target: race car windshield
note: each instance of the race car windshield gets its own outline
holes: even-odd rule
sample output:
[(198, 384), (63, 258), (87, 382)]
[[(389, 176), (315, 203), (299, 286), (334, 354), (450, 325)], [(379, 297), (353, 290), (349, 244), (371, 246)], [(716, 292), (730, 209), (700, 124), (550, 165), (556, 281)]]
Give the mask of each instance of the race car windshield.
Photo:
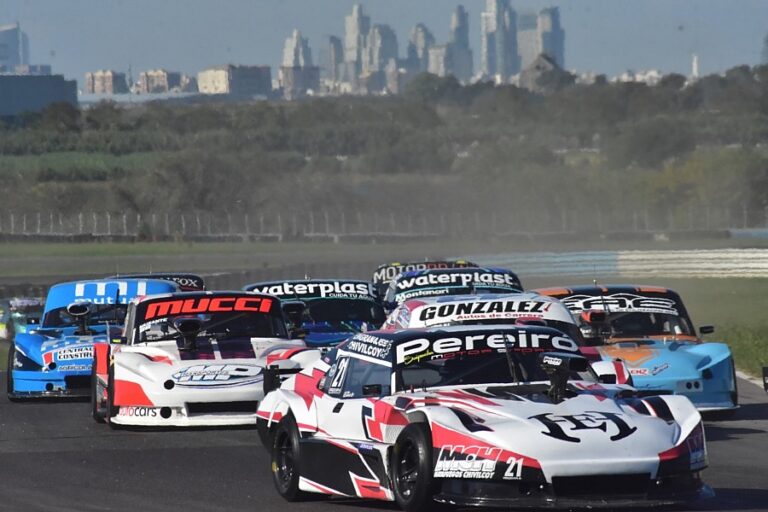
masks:
[[(406, 390), (445, 386), (515, 383), (515, 378), (511, 373), (509, 363), (504, 353), (495, 351), (484, 354), (464, 354), (449, 358), (413, 361), (398, 367), (398, 386), (400, 390)], [(540, 365), (538, 358), (539, 354), (535, 352), (523, 352), (511, 350), (510, 354), (518, 382), (547, 381), (549, 378)], [(574, 379), (594, 381), (594, 377), (588, 372), (574, 373), (570, 377)]]
[[(105, 324), (123, 324), (125, 319), (127, 308), (127, 304), (108, 304), (104, 305), (91, 305), (91, 312), (88, 318), (88, 325)], [(69, 314), (66, 307), (62, 307), (53, 309), (46, 314), (43, 323), (43, 327), (52, 327), (56, 328), (76, 326), (80, 324), (77, 318)]]
[[(260, 338), (287, 337), (286, 329), (281, 317), (275, 315), (260, 313), (229, 312), (192, 315), (201, 322), (201, 329), (197, 338), (214, 338), (218, 340), (249, 338)], [(170, 316), (139, 324), (136, 329), (137, 335), (136, 342), (151, 342), (175, 339), (182, 335), (174, 328), (174, 321), (179, 316)], [(184, 318), (191, 318), (187, 314)]]
[(619, 312), (609, 314), (608, 320), (609, 336), (616, 337), (650, 336), (657, 335), (666, 335), (670, 336), (683, 335), (689, 336), (693, 335), (691, 327), (683, 317), (671, 314), (642, 312)]
[(328, 323), (337, 328), (342, 332), (359, 332), (360, 328), (350, 322), (358, 323), (363, 322), (371, 324), (376, 323), (376, 316), (383, 318), (383, 311), (377, 313), (377, 310), (381, 310), (381, 306), (370, 300), (348, 299), (333, 299), (327, 300), (309, 301), (304, 321), (315, 323)]

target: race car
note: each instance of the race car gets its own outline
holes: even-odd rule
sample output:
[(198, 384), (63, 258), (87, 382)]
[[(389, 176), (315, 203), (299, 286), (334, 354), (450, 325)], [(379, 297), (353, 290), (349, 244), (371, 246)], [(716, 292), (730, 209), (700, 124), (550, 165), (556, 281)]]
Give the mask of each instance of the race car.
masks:
[(278, 493), (288, 501), (301, 500), (311, 493), (392, 501), (405, 511), (429, 510), (434, 502), (461, 506), (576, 508), (659, 505), (684, 502), (713, 495), (699, 475), (707, 465), (705, 434), (700, 414), (685, 396), (635, 397), (632, 387), (602, 383), (606, 374), (598, 378), (571, 338), (555, 329), (539, 326), (500, 325), (496, 326), (460, 326), (357, 334), (267, 395), (259, 406), (258, 432), (271, 454), (273, 481)]
[(512, 293), (524, 291), (517, 275), (508, 269), (496, 268), (478, 268), (458, 268), (423, 270), (407, 271), (398, 275), (391, 281), (386, 293), (383, 304), (386, 311), (390, 312), (401, 303), (408, 299), (449, 295), (501, 293)]
[(107, 278), (108, 279), (130, 278), (157, 279), (171, 281), (177, 284), (180, 291), (184, 292), (189, 291), (206, 291), (206, 286), (203, 278), (197, 274), (176, 272), (151, 272), (149, 273), (142, 273), (115, 275)]
[(286, 372), (295, 371), (314, 362), (320, 355), (319, 351), (307, 349), (302, 341), (288, 339), (279, 299), (269, 295), (241, 292), (187, 292), (136, 298), (129, 304), (124, 338), (117, 344), (96, 345), (92, 395), (92, 416), (98, 422), (108, 422), (111, 426), (168, 427), (219, 426), (255, 424), (257, 404), (263, 397), (264, 368), (274, 366)]
[(280, 298), (289, 321), (294, 329), (300, 331), (307, 345), (313, 347), (328, 347), (336, 344), (359, 332), (376, 329), (385, 321), (385, 314), (377, 298), (372, 284), (366, 281), (330, 279), (326, 280), (309, 279), (265, 282), (246, 285), (243, 290), (269, 294)]
[[(605, 285), (601, 286), (582, 286), (535, 290), (539, 293), (560, 299), (580, 323), (585, 337), (599, 340), (602, 345), (596, 348), (603, 360), (622, 360), (628, 365), (635, 386), (640, 392), (648, 394), (677, 394), (687, 396), (700, 411), (734, 411), (739, 406), (734, 361), (729, 347), (723, 343), (704, 342), (698, 335), (679, 294), (667, 288), (635, 285)], [(703, 326), (698, 329), (701, 334), (710, 334), (715, 329), (711, 326)]]
[(94, 346), (108, 343), (110, 339), (120, 335), (128, 301), (135, 296), (176, 291), (176, 285), (168, 281), (136, 279), (121, 279), (67, 282), (53, 285), (48, 292), (40, 325), (29, 332), (17, 334), (9, 350), (7, 373), (7, 390), (9, 399), (16, 400), (39, 397), (90, 397), (91, 374)]
[(398, 274), (409, 271), (445, 268), (474, 268), (479, 266), (469, 261), (463, 260), (426, 260), (418, 262), (408, 262), (404, 263), (396, 262), (380, 265), (375, 271), (372, 278), (373, 285), (380, 300), (384, 298), (388, 287), (391, 280), (395, 278)]

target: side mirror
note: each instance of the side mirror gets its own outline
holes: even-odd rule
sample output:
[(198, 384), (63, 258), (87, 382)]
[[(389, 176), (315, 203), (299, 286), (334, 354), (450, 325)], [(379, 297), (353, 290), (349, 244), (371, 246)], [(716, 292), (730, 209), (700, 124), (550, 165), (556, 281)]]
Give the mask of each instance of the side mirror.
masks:
[(382, 384), (369, 384), (367, 385), (363, 385), (362, 392), (364, 397), (371, 397), (375, 396), (377, 397), (382, 395)]
[(706, 335), (711, 334), (715, 332), (715, 326), (713, 325), (703, 325), (699, 327), (699, 333), (702, 335)]
[(579, 372), (587, 371), (588, 367), (588, 362), (586, 358), (580, 355), (575, 355), (564, 353), (542, 353), (539, 358), (540, 363), (543, 369), (549, 374), (559, 372), (568, 372), (572, 371)]
[(90, 303), (84, 302), (77, 302), (75, 303), (69, 304), (66, 308), (67, 313), (74, 318), (78, 318), (86, 316), (90, 313), (91, 309)]
[[(592, 369), (597, 376), (600, 383), (607, 384), (623, 384), (633, 386), (633, 380), (628, 368), (624, 362), (616, 360), (618, 361), (598, 361), (591, 363)], [(618, 364), (619, 369), (616, 368)]]
[(269, 367), (264, 370), (263, 387), (264, 396), (266, 396), (269, 392), (279, 388), (281, 383), (280, 378), (279, 367), (275, 365)]

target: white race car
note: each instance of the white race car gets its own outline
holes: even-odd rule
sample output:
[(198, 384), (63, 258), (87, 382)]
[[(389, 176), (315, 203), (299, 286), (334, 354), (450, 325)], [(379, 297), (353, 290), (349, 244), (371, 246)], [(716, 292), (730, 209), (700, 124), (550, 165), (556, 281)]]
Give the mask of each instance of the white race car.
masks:
[(307, 348), (301, 340), (288, 339), (279, 299), (268, 295), (243, 292), (193, 292), (150, 296), (136, 299), (129, 304), (124, 337), (119, 344), (104, 344), (96, 348), (92, 392), (93, 418), (99, 422), (107, 422), (114, 427), (122, 425), (172, 427), (238, 425), (255, 424), (258, 403), (263, 397), (265, 367), (276, 367), (289, 374), (311, 364), (320, 357), (319, 351)]
[(560, 331), (544, 326), (494, 325), (369, 332), (353, 336), (312, 366), (287, 379), (280, 388), (268, 393), (259, 407), (259, 435), (270, 452), (274, 484), (282, 496), (291, 502), (312, 493), (394, 501), (405, 511), (429, 510), (434, 501), (462, 506), (515, 507), (606, 507), (679, 503), (713, 494), (698, 474), (708, 465), (702, 417), (685, 396), (636, 397), (629, 386), (608, 384), (591, 369), (574, 341)]

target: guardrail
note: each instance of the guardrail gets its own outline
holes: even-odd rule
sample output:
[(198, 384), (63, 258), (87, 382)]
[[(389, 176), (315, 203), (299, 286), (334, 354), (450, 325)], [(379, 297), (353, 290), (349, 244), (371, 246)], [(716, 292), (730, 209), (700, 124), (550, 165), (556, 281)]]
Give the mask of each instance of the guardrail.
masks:
[(496, 255), (461, 255), (482, 265), (505, 267), (512, 269), (522, 276), (559, 276), (592, 277), (600, 279), (607, 277), (666, 277), (670, 278), (701, 277), (717, 278), (738, 277), (752, 278), (759, 277), (768, 277), (768, 249), (723, 249), (715, 250), (624, 251), (576, 252), (555, 253), (549, 252), (515, 253)]

